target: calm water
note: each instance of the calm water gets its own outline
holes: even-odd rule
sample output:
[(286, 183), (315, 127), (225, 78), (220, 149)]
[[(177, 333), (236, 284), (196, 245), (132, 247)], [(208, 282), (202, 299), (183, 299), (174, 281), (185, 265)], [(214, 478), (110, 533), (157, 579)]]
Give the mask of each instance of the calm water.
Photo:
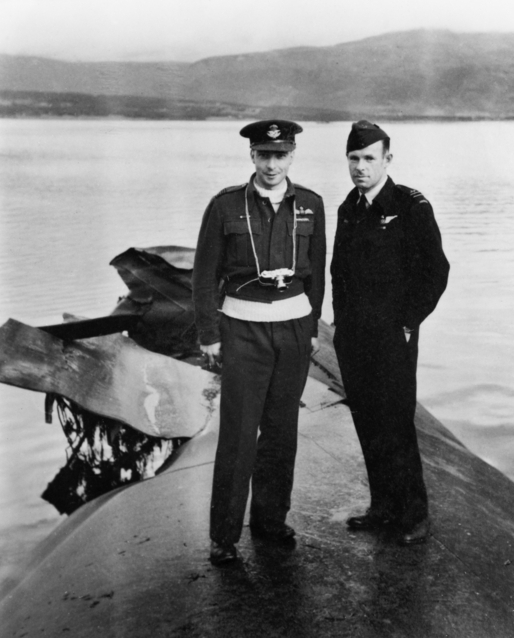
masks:
[[(11, 317), (33, 325), (59, 321), (62, 311), (91, 317), (110, 312), (125, 288), (108, 261), (130, 246), (143, 247), (162, 244), (195, 245), (200, 219), (209, 198), (225, 186), (245, 182), (252, 171), (245, 140), (237, 135), (241, 122), (173, 122), (0, 120), (0, 324)], [(392, 137), (394, 158), (391, 175), (397, 182), (418, 188), (432, 202), (444, 239), (445, 250), (452, 265), (449, 287), (436, 311), (422, 328), (419, 374), (419, 399), (472, 450), (514, 479), (514, 297), (513, 293), (514, 267), (514, 123), (396, 124), (384, 126)], [(0, 385), (0, 578), (33, 543), (53, 529), (60, 516), (38, 496), (64, 461), (64, 438), (57, 423), (44, 425), (43, 395)], [(290, 176), (322, 194), (326, 203), (328, 242), (331, 251), (338, 205), (351, 187), (345, 165), (344, 146), (349, 124), (305, 124)], [(331, 321), (330, 295), (328, 291), (323, 317)]]

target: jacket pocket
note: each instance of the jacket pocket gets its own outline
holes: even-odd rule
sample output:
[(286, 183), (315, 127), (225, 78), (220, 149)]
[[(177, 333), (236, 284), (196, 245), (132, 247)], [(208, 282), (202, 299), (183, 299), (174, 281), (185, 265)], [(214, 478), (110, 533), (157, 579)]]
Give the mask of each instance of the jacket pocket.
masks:
[[(253, 252), (248, 224), (246, 220), (226, 220), (224, 223), (224, 232), (227, 243), (226, 247), (227, 251), (227, 265), (234, 266), (248, 266), (255, 265), (255, 258)], [(260, 244), (260, 236), (262, 233), (262, 225), (260, 220), (251, 219), (250, 223), (256, 250), (258, 252)]]
[[(314, 219), (309, 219), (307, 220), (297, 220), (296, 235), (296, 265), (298, 269), (303, 269), (310, 268), (309, 250), (310, 244), (310, 238), (313, 234), (314, 230)], [(291, 239), (291, 244), (294, 231), (294, 224), (293, 220), (288, 220), (287, 225), (288, 231), (288, 235)]]

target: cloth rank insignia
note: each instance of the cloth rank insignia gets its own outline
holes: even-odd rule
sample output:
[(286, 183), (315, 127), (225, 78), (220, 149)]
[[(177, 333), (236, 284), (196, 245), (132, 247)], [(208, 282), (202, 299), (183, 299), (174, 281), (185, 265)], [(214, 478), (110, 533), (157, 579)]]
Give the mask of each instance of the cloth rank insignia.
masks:
[(418, 199), (421, 198), (418, 203), (428, 203), (428, 201), (426, 200), (421, 192), (415, 189), (411, 189), (410, 194), (414, 199)]

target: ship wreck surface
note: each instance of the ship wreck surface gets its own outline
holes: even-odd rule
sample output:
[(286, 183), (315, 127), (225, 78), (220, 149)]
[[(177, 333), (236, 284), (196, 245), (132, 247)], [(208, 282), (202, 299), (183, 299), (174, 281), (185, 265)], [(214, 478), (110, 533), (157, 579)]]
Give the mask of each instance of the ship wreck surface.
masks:
[[(235, 565), (220, 570), (208, 563), (210, 490), (219, 419), (219, 383), (216, 375), (200, 366), (187, 295), (192, 253), (185, 251), (173, 266), (173, 249), (127, 252), (136, 261), (125, 274), (131, 293), (106, 320), (76, 320), (61, 327), (31, 328), (11, 321), (0, 329), (1, 346), (12, 345), (10, 359), (2, 349), (0, 381), (66, 397), (80, 406), (152, 436), (189, 438), (152, 478), (110, 492), (80, 507), (34, 551), (4, 589), (0, 605), (2, 635), (8, 636), (147, 637), (171, 636), (252, 638), (273, 636), (312, 637), (395, 638), (507, 638), (514, 634), (514, 484), (470, 452), (443, 426), (418, 403), (416, 421), (431, 507), (432, 531), (428, 544), (401, 548), (388, 533), (351, 533), (344, 524), (348, 515), (366, 507), (368, 496), (365, 469), (334, 356), (331, 327), (320, 321), (321, 351), (313, 360), (300, 411), (299, 445), (290, 522), (298, 530), (295, 547), (278, 547), (252, 538), (246, 525), (239, 546), (241, 557)], [(173, 305), (174, 319), (170, 322), (166, 263), (179, 271), (183, 296)], [(140, 285), (144, 274), (140, 259), (154, 265), (151, 284)], [(165, 274), (153, 280), (156, 266)], [(127, 334), (108, 334), (121, 329)]]

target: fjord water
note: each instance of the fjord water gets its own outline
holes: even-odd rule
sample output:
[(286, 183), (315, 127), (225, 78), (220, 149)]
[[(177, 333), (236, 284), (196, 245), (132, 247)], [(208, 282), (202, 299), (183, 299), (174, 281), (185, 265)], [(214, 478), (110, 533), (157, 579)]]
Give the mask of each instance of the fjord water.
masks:
[[(242, 122), (159, 122), (112, 120), (0, 120), (0, 324), (11, 317), (35, 326), (60, 321), (62, 311), (90, 317), (108, 314), (126, 289), (108, 261), (128, 248), (170, 244), (194, 247), (202, 214), (211, 196), (227, 185), (245, 183), (252, 171), (246, 140), (237, 136)], [(390, 173), (395, 181), (419, 189), (433, 205), (451, 266), (449, 286), (434, 314), (422, 325), (418, 379), (418, 399), (474, 452), (514, 479), (514, 191), (514, 122), (404, 123), (383, 124), (392, 138), (393, 163)], [(0, 550), (0, 578), (33, 543), (48, 533), (60, 518), (39, 496), (65, 460), (65, 440), (58, 424), (44, 424), (43, 395), (0, 385)], [(343, 150), (350, 123), (305, 123), (290, 176), (324, 196), (330, 263), (337, 207), (351, 187)], [(324, 306), (324, 319), (332, 320), (329, 288)]]

